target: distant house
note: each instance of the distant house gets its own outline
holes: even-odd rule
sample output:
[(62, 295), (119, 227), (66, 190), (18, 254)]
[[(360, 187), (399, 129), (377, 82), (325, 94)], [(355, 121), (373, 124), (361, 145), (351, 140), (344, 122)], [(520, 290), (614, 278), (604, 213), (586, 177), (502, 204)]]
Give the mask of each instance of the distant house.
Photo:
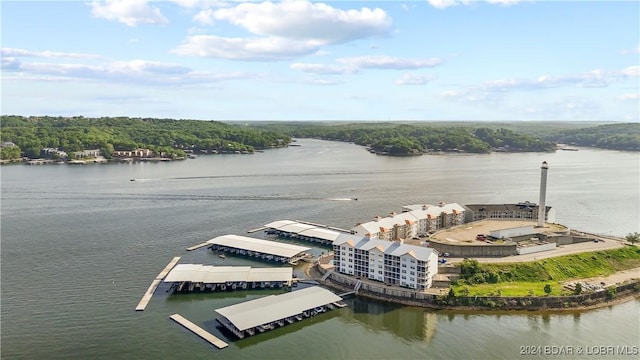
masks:
[(57, 148), (43, 148), (41, 152), (44, 157), (57, 157), (60, 159), (64, 159), (68, 158), (68, 154), (64, 151), (60, 150)]
[(102, 155), (100, 149), (88, 149), (90, 150), (85, 150), (74, 152), (74, 154), (75, 158), (77, 158), (98, 157)]
[(130, 150), (126, 150), (114, 151), (112, 155), (113, 157), (126, 158), (147, 158), (152, 157), (154, 156), (154, 152), (152, 150), (139, 148), (140, 149)]
[(11, 147), (15, 147), (16, 145), (15, 143), (11, 142), (4, 142), (0, 143), (0, 148)]

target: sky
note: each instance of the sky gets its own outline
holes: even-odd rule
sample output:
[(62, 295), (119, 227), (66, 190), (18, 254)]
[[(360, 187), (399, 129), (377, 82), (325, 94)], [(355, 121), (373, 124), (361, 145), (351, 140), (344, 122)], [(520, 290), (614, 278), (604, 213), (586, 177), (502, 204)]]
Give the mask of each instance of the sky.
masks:
[(423, 0), (419, 1), (223, 1), (207, 0), (1, 1), (1, 114), (6, 115), (41, 116), (122, 116), (231, 121), (238, 120), (311, 120), (386, 121), (402, 120), (529, 121), (605, 121), (640, 122), (640, 1)]

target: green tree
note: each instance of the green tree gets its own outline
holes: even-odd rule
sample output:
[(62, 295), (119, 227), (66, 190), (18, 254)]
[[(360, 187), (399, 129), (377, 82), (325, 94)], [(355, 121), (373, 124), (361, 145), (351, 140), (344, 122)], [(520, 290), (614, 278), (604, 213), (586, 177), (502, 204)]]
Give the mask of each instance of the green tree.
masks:
[(550, 294), (552, 291), (551, 285), (550, 284), (546, 284), (544, 287), (544, 291), (546, 294)]
[(630, 242), (634, 244), (640, 242), (640, 232), (634, 232), (625, 236), (625, 239)]

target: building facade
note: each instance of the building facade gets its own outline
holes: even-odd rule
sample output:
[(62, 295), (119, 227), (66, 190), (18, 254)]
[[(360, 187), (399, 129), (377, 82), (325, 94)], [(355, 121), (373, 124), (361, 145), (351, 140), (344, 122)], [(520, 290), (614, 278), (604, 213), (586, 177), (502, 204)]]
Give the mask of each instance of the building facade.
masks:
[[(477, 204), (465, 205), (467, 212), (467, 222), (476, 221), (485, 219), (508, 220), (523, 220), (538, 221), (538, 205), (527, 201), (514, 204)], [(555, 209), (549, 206), (545, 206), (545, 222), (555, 223)]]
[(418, 236), (424, 235), (437, 230), (461, 224), (465, 222), (465, 209), (461, 206), (455, 203), (449, 204), (441, 203), (437, 205), (410, 205), (403, 207), (403, 212), (400, 214), (392, 213), (388, 216), (384, 218), (377, 216), (373, 221), (356, 225), (351, 230), (358, 235), (385, 240), (390, 240), (409, 239)]
[(391, 285), (396, 285), (422, 291), (430, 287), (434, 276), (438, 270), (438, 253), (434, 249), (404, 244), (400, 241), (390, 241), (345, 235), (340, 235), (333, 243), (335, 269), (340, 273), (382, 282)]

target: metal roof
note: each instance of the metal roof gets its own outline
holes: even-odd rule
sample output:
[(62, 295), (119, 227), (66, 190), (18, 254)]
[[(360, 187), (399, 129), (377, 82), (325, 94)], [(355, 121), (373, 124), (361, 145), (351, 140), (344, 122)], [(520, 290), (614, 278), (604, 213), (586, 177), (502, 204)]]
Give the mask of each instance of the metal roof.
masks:
[(296, 224), (297, 222), (289, 220), (281, 220), (272, 222), (269, 223), (264, 225), (264, 227), (278, 229), (283, 226), (289, 225), (292, 224)]
[(165, 278), (163, 282), (183, 282), (187, 281), (191, 282), (214, 283), (237, 282), (281, 281), (292, 281), (293, 269), (289, 267), (257, 268), (252, 268), (248, 266), (213, 266), (198, 264), (177, 264), (169, 273)]
[(331, 230), (320, 228), (312, 228), (314, 229), (310, 229), (302, 231), (298, 234), (300, 235), (317, 238), (326, 240), (330, 240), (332, 241), (336, 239), (340, 234), (339, 232)]
[(208, 244), (212, 244), (247, 250), (267, 254), (285, 257), (292, 257), (302, 252), (310, 250), (310, 248), (289, 244), (253, 238), (235, 235), (223, 235), (207, 241)]
[(313, 229), (318, 227), (316, 227), (311, 225), (300, 223), (295, 223), (287, 225), (278, 228), (278, 230), (283, 231), (285, 231), (291, 233), (299, 233), (303, 231)]
[(311, 287), (279, 295), (272, 295), (241, 303), (217, 309), (215, 311), (226, 318), (237, 328), (241, 331), (254, 327), (296, 315), (304, 311), (308, 310), (331, 303), (342, 300), (340, 296), (336, 295), (330, 291), (317, 286)]

